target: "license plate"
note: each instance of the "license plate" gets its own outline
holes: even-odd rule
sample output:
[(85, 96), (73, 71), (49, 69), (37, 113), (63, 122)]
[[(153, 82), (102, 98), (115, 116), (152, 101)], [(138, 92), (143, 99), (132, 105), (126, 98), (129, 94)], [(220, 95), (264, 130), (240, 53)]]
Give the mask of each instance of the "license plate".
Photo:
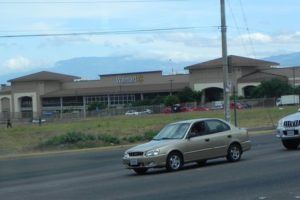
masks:
[(294, 136), (294, 130), (288, 130), (287, 133), (288, 136)]
[(133, 166), (134, 166), (138, 165), (138, 161), (136, 159), (132, 159), (131, 161), (130, 159), (130, 165)]

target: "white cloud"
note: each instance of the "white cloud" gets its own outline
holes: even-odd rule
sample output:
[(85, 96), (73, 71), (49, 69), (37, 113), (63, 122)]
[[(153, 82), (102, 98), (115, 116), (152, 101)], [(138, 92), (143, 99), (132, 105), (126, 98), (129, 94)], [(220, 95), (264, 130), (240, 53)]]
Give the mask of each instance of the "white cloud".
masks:
[(292, 42), (292, 43), (296, 41), (299, 41), (300, 39), (300, 31), (298, 31), (294, 33), (281, 34), (278, 36), (277, 37), (278, 40), (282, 42)]
[(221, 45), (220, 38), (213, 34), (211, 37), (202, 37), (199, 33), (183, 32), (179, 32), (177, 33), (149, 34), (147, 35), (125, 35), (98, 37), (94, 36), (86, 37), (90, 43), (99, 46), (104, 47), (111, 50), (112, 54), (116, 55), (127, 55), (129, 54), (136, 58), (151, 59), (156, 59), (160, 60), (167, 61), (171, 59), (174, 63), (190, 61), (198, 61), (202, 58), (211, 58), (211, 55), (216, 55), (220, 54), (220, 47)]
[(33, 67), (33, 64), (29, 59), (22, 56), (18, 56), (11, 58), (5, 61), (4, 61), (3, 65), (6, 69), (14, 71), (20, 70), (24, 70), (29, 69)]
[(51, 62), (47, 62), (39, 60), (40, 61), (34, 61), (29, 58), (26, 57), (21, 55), (17, 55), (17, 56), (12, 57), (2, 61), (0, 61), (0, 75), (5, 75), (17, 73), (22, 72), (28, 72), (34, 70), (45, 70), (45, 69), (53, 67), (53, 63)]
[(257, 33), (244, 34), (238, 37), (237, 40), (238, 41), (250, 41), (250, 40), (254, 42), (265, 43), (269, 43), (273, 41), (272, 37), (269, 35), (263, 33), (255, 32)]

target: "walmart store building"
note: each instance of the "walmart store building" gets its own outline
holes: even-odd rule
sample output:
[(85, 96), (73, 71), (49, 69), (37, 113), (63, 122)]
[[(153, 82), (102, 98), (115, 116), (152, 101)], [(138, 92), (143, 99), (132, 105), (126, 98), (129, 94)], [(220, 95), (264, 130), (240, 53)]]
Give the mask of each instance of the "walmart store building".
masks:
[[(9, 80), (11, 86), (2, 85), (0, 92), (0, 117), (2, 120), (10, 117), (15, 118), (35, 118), (39, 116), (44, 112), (53, 111), (62, 113), (66, 110), (78, 110), (85, 111), (89, 103), (96, 102), (101, 102), (105, 104), (109, 107), (115, 107), (131, 103), (135, 101), (156, 97), (158, 95), (165, 96), (181, 90), (186, 86), (198, 91), (202, 91), (202, 103), (218, 100), (222, 99), (223, 91), (223, 81), (222, 58), (212, 60), (189, 66), (184, 68), (190, 72), (186, 74), (167, 75), (163, 75), (161, 71), (153, 71), (130, 73), (100, 75), (99, 80), (80, 80), (80, 77), (44, 71)], [(229, 70), (231, 85), (237, 88), (238, 95), (247, 97), (250, 89), (260, 84), (261, 81), (276, 78), (288, 81), (292, 84), (296, 85), (300, 84), (300, 73), (295, 67), (282, 69), (273, 67), (280, 65), (277, 63), (237, 56), (228, 56)]]

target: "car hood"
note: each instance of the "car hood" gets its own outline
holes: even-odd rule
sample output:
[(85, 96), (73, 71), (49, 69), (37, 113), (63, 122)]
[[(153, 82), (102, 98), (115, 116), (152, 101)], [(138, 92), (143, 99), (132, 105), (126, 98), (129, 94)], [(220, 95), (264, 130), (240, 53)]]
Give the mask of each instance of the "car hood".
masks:
[(143, 152), (156, 149), (173, 143), (179, 140), (177, 139), (169, 139), (165, 140), (151, 140), (151, 141), (134, 147), (127, 150), (126, 152)]
[(285, 117), (280, 120), (284, 121), (291, 121), (300, 120), (300, 112), (299, 112), (292, 114)]

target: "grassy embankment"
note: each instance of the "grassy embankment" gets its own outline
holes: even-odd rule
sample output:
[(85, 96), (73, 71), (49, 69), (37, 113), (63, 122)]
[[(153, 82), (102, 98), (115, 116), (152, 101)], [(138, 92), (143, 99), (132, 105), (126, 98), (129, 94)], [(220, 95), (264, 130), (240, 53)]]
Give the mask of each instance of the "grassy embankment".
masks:
[[(223, 118), (223, 111), (211, 111), (209, 112), (196, 112), (172, 114), (164, 114), (141, 116), (119, 116), (95, 118), (65, 123), (61, 122), (44, 124), (40, 126), (36, 124), (12, 124), (15, 126), (9, 130), (4, 127), (0, 128), (0, 155), (10, 155), (22, 153), (35, 152), (50, 150), (73, 149), (91, 147), (107, 146), (137, 142), (145, 140), (154, 134), (167, 123), (188, 119), (199, 118), (210, 118), (212, 117)], [(287, 107), (283, 109), (275, 108), (266, 108), (238, 110), (237, 114), (239, 127), (253, 128), (258, 127), (266, 127), (276, 125), (278, 119), (288, 114), (294, 113), (299, 107)], [(233, 111), (232, 114), (232, 122), (233, 120)]]

